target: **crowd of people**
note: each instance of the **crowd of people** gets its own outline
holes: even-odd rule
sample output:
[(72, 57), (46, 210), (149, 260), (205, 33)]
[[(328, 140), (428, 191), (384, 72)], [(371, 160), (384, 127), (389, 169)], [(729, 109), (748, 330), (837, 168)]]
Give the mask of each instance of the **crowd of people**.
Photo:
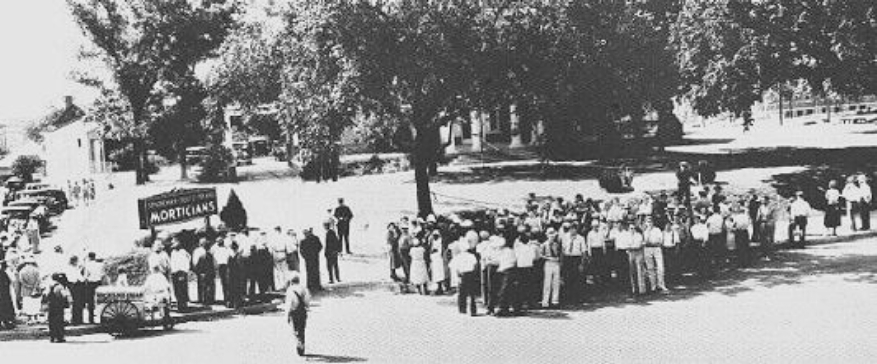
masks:
[(98, 286), (105, 283), (105, 276), (103, 264), (92, 251), (81, 256), (65, 254), (62, 248), (58, 246), (42, 260), (43, 264), (38, 264), (34, 255), (28, 253), (23, 254), (14, 247), (0, 250), (0, 328), (10, 329), (15, 327), (19, 317), (27, 324), (34, 324), (48, 319), (51, 323), (55, 318), (51, 313), (46, 317), (44, 307), (48, 300), (48, 294), (53, 291), (55, 285), (63, 280), (63, 292), (67, 300), (66, 308), (70, 318), (69, 322), (75, 325), (95, 322), (95, 292)]
[[(725, 270), (751, 266), (756, 259), (770, 260), (773, 256), (777, 236), (787, 240), (792, 247), (803, 247), (806, 241), (808, 221), (814, 212), (800, 190), (787, 200), (754, 193), (735, 195), (725, 193), (720, 185), (693, 184), (685, 187), (686, 197), (680, 191), (598, 201), (578, 195), (573, 199), (529, 196), (525, 210), (514, 214), (506, 209), (494, 209), (471, 214), (443, 216), (428, 215), (425, 219), (404, 217), (388, 224), (386, 239), (390, 260), (390, 277), (423, 294), (447, 292), (456, 287), (460, 313), (476, 314), (475, 298), (479, 296), (489, 315), (506, 316), (529, 308), (550, 307), (580, 303), (591, 293), (623, 287), (634, 297), (655, 293), (664, 294), (686, 274), (708, 279)], [(834, 181), (825, 193), (828, 204), (825, 222), (827, 228), (837, 228), (845, 210), (854, 229), (869, 229), (870, 188), (863, 176), (852, 177), (844, 192), (837, 191)], [(788, 221), (788, 235), (777, 232), (778, 221)]]
[(81, 181), (77, 180), (68, 180), (67, 185), (66, 192), (70, 202), (75, 207), (84, 205), (86, 206), (90, 205), (96, 198), (96, 191), (94, 179), (82, 179)]

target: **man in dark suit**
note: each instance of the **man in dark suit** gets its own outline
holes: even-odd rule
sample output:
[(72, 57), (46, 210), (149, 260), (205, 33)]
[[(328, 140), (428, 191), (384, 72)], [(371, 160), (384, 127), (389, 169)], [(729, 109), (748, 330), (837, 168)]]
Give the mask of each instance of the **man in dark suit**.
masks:
[(309, 290), (314, 291), (321, 290), (319, 267), (319, 253), (324, 248), (318, 237), (313, 234), (313, 229), (309, 228), (304, 231), (305, 238), (301, 242), (300, 251), (305, 263), (305, 266), (307, 278), (307, 286)]
[(338, 198), (339, 205), (335, 208), (334, 215), (337, 221), (337, 233), (341, 242), (344, 244), (344, 250), (346, 254), (351, 254), (349, 237), (350, 225), (350, 221), (353, 216), (352, 212), (349, 207), (344, 204), (344, 198)]
[(329, 283), (340, 282), (340, 278), (338, 264), (338, 256), (341, 252), (342, 248), (342, 244), (331, 224), (325, 224), (326, 234), (325, 242), (326, 244), (325, 254), (329, 276)]

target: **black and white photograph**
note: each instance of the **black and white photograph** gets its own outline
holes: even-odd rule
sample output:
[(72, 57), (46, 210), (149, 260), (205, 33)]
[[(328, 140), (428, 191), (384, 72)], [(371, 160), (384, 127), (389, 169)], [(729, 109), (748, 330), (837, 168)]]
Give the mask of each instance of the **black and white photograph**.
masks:
[(873, 363), (877, 355), (877, 231), (872, 229), (873, 187), (877, 181), (877, 0), (6, 0), (0, 8), (0, 358), (3, 363), (234, 363)]

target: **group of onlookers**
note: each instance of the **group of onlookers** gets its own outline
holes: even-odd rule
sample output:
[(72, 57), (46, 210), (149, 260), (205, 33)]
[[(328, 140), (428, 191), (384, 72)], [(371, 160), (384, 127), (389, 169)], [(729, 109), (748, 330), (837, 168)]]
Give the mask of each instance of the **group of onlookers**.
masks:
[[(792, 246), (804, 247), (809, 219), (813, 210), (800, 191), (788, 200), (750, 193), (742, 195), (726, 194), (719, 185), (699, 186), (688, 190), (689, 196), (661, 194), (597, 201), (578, 195), (572, 200), (530, 195), (524, 212), (512, 213), (507, 210), (492, 210), (475, 213), (465, 219), (457, 215), (407, 219), (388, 223), (387, 244), (390, 260), (390, 277), (427, 295), (431, 286), (437, 295), (457, 287), (460, 312), (475, 313), (475, 296), (481, 298), (489, 314), (505, 315), (528, 308), (580, 303), (589, 292), (624, 286), (635, 296), (656, 292), (664, 293), (687, 272), (709, 278), (721, 270), (749, 266), (759, 257), (769, 261), (774, 252), (778, 221), (788, 219), (788, 239)], [(830, 204), (838, 204), (838, 195), (846, 194), (847, 203), (853, 201), (853, 215), (861, 215), (861, 228), (867, 228), (870, 190), (865, 179), (858, 177), (850, 181), (858, 190), (840, 193), (832, 186), (826, 194)], [(825, 222), (839, 220), (830, 207)]]
[(82, 179), (81, 181), (77, 180), (67, 180), (67, 187), (66, 191), (70, 201), (74, 206), (89, 205), (96, 199), (96, 191), (94, 179)]
[[(89, 323), (95, 323), (95, 291), (105, 280), (103, 263), (98, 260), (95, 253), (90, 252), (83, 256), (65, 254), (61, 246), (56, 246), (53, 252), (46, 254), (40, 265), (32, 254), (21, 254), (15, 249), (0, 249), (0, 326), (7, 328), (15, 327), (18, 315), (22, 317), (26, 323), (31, 324), (41, 321), (44, 315), (44, 303), (52, 303), (49, 296), (56, 283), (62, 283), (61, 287), (55, 290), (64, 294), (68, 301), (64, 308), (69, 310), (69, 322), (74, 325), (85, 323), (85, 313)], [(64, 309), (59, 316), (50, 310), (47, 317), (51, 324), (65, 323)]]

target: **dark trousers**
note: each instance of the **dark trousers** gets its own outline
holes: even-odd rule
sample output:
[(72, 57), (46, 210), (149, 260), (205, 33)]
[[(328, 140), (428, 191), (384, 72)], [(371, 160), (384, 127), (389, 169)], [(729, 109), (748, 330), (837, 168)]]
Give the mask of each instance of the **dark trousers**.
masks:
[(536, 271), (535, 267), (524, 267), (522, 268), (517, 268), (517, 285), (516, 289), (518, 293), (518, 297), (517, 301), (518, 305), (527, 304), (528, 307), (535, 307), (541, 297), (541, 290), (537, 292), (536, 289)]
[(300, 356), (304, 354), (305, 340), (305, 333), (307, 318), (307, 312), (302, 313), (293, 313), (289, 315), (289, 321), (292, 326), (296, 340), (297, 349)]
[(737, 250), (738, 264), (742, 267), (747, 267), (751, 264), (752, 258), (749, 235), (747, 230), (736, 230), (734, 235), (735, 237), (735, 243)]
[(709, 234), (709, 239), (707, 244), (708, 250), (708, 255), (707, 257), (710, 265), (710, 269), (713, 270), (717, 269), (725, 264), (727, 248), (726, 241), (726, 234), (723, 232), (718, 234)]
[(52, 341), (60, 340), (64, 340), (65, 336), (64, 309), (55, 310), (54, 309), (49, 311), (48, 316), (49, 336)]
[(70, 290), (72, 302), (72, 308), (71, 323), (74, 325), (78, 325), (83, 323), (83, 313), (86, 303), (86, 296), (87, 286), (85, 282), (76, 282), (70, 284)]
[[(792, 246), (800, 248), (804, 248), (806, 243), (806, 228), (808, 221), (807, 216), (795, 216), (791, 224), (789, 224), (788, 231), (789, 241)], [(794, 232), (797, 227), (801, 230), (801, 235), (800, 240), (795, 240)]]
[(482, 279), (482, 292), (484, 303), (489, 313), (493, 312), (497, 305), (499, 290), (500, 292), (500, 284), (496, 265), (486, 265), (486, 269), (483, 271), (484, 275)]
[(594, 277), (594, 283), (604, 285), (608, 283), (611, 277), (611, 272), (608, 265), (606, 263), (606, 253), (603, 248), (592, 248), (590, 262), (588, 266), (590, 274)]
[(229, 283), (230, 285), (228, 266), (224, 264), (217, 266), (217, 272), (219, 276), (220, 283), (222, 290), (223, 301), (227, 304), (231, 301), (230, 298), (230, 290)]
[(350, 227), (349, 222), (339, 222), (337, 226), (338, 228), (338, 232), (339, 238), (346, 253), (351, 254), (350, 248), (350, 244), (349, 235)]
[(476, 305), (476, 297), (478, 294), (477, 277), (475, 275), (479, 273), (473, 271), (461, 274), (457, 300), (459, 312), (465, 315), (466, 311), (467, 301), (468, 299), (469, 311), (470, 315), (476, 315), (477, 310)]
[(624, 287), (628, 287), (630, 283), (629, 276), (629, 260), (626, 251), (619, 249), (613, 249), (611, 257), (612, 257), (612, 268), (616, 273), (617, 285)]
[(581, 288), (581, 256), (564, 256), (562, 261), (561, 272), (563, 287), (561, 291), (561, 301), (566, 303), (579, 301), (582, 286)]
[(339, 269), (338, 262), (338, 254), (327, 254), (326, 257), (327, 268), (330, 282), (331, 283), (335, 281), (340, 281)]
[(775, 232), (775, 227), (774, 223), (763, 222), (758, 224), (760, 232), (760, 248), (764, 256), (769, 257), (773, 255), (774, 248)]
[(511, 268), (503, 272), (497, 272), (497, 277), (499, 281), (500, 285), (497, 304), (500, 313), (508, 312), (510, 308), (514, 306), (517, 308), (517, 301), (515, 295), (514, 285), (516, 280), (516, 268)]
[(674, 247), (663, 247), (662, 250), (666, 280), (673, 282), (677, 282), (681, 276), (680, 255), (681, 257), (679, 245)]
[(100, 282), (86, 282), (85, 299), (85, 305), (87, 309), (88, 313), (88, 319), (89, 323), (94, 323), (95, 302), (96, 289), (100, 286)]
[(213, 303), (215, 296), (215, 277), (211, 274), (199, 274), (197, 283), (198, 295), (198, 299), (200, 303), (209, 305)]
[(313, 291), (322, 289), (321, 288), (320, 276), (317, 257), (311, 258), (305, 258), (305, 266), (307, 277), (307, 286), (309, 290)]
[(870, 203), (864, 202), (859, 204), (861, 220), (861, 226), (862, 230), (870, 230)]
[(189, 295), (188, 290), (188, 272), (177, 271), (179, 272), (173, 272), (172, 276), (174, 292), (177, 303), (178, 310), (185, 310), (187, 307)]

